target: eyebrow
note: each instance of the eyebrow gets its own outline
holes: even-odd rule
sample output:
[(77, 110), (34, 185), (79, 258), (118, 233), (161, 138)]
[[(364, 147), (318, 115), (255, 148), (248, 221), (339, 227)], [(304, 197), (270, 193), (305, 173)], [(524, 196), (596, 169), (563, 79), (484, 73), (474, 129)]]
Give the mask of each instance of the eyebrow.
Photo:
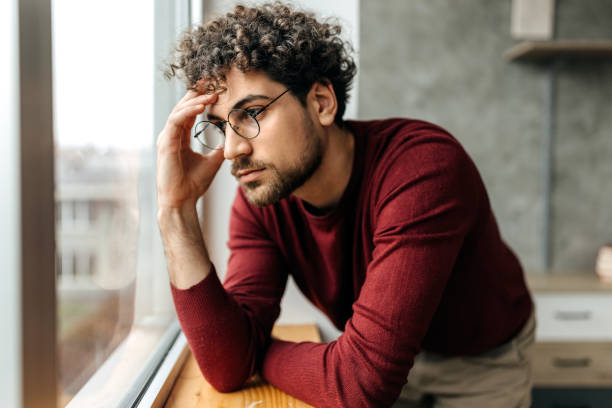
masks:
[[(256, 94), (249, 94), (235, 103), (231, 109), (238, 109), (242, 107), (244, 105), (255, 100), (262, 99), (264, 99), (271, 100), (272, 98), (266, 95)], [(215, 115), (208, 113), (207, 116), (208, 119), (217, 120), (223, 120)]]

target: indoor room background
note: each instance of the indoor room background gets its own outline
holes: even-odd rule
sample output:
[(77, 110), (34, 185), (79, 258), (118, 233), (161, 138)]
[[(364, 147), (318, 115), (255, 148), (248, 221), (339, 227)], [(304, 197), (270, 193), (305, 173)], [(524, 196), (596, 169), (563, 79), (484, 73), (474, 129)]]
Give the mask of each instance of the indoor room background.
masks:
[[(518, 256), (526, 272), (538, 274), (572, 274), (593, 273), (599, 248), (612, 240), (612, 64), (609, 59), (596, 58), (559, 60), (509, 61), (503, 54), (519, 41), (511, 35), (512, 1), (462, 0), (451, 4), (444, 0), (405, 0), (371, 1), (344, 0), (339, 2), (312, 1), (297, 3), (321, 16), (336, 16), (345, 28), (345, 37), (354, 43), (358, 72), (345, 118), (371, 119), (400, 116), (431, 121), (445, 128), (459, 140), (476, 164), (484, 181), (503, 237)], [(558, 0), (556, 4), (553, 37), (561, 39), (612, 39), (612, 2), (605, 0)], [(237, 185), (228, 168), (224, 167), (217, 177), (206, 200), (207, 230), (211, 255), (222, 277), (229, 254), (226, 247), (229, 210)], [(325, 340), (331, 340), (341, 333), (304, 299), (290, 280), (283, 302), (280, 322), (316, 322)], [(216, 1), (208, 2), (208, 14), (226, 9), (236, 1)]]

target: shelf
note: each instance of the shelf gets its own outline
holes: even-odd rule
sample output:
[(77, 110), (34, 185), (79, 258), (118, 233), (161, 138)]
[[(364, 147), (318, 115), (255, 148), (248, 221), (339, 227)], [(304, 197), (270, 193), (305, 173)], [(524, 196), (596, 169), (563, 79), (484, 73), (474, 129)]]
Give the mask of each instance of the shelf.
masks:
[(517, 44), (507, 50), (504, 54), (505, 59), (511, 61), (532, 60), (530, 61), (550, 59), (556, 57), (607, 58), (612, 58), (612, 40), (556, 40), (552, 41), (524, 41)]
[(554, 271), (557, 273), (532, 272), (526, 271), (525, 277), (529, 288), (533, 292), (601, 292), (612, 293), (612, 282), (603, 281), (598, 278), (594, 271)]

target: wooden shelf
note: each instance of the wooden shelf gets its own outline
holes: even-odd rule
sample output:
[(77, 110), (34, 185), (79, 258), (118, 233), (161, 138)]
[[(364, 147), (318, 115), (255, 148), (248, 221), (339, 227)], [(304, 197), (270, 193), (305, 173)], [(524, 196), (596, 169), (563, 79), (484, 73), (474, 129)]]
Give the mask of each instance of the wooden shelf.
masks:
[(523, 41), (513, 46), (504, 53), (504, 58), (509, 61), (536, 60), (544, 60), (556, 57), (605, 58), (612, 58), (612, 40), (555, 40), (551, 41)]
[(545, 273), (527, 272), (525, 275), (528, 286), (532, 292), (599, 292), (612, 293), (612, 282), (601, 281), (594, 272), (586, 273), (573, 273), (569, 272), (561, 273)]

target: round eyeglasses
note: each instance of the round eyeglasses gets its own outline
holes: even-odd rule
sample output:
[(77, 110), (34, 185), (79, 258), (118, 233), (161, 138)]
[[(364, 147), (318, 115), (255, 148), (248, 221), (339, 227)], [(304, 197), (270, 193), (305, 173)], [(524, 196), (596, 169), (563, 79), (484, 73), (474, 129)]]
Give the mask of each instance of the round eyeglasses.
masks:
[(204, 120), (197, 123), (194, 129), (194, 137), (207, 148), (214, 150), (224, 149), (226, 126), (228, 123), (232, 129), (240, 136), (246, 139), (252, 139), (258, 136), (260, 131), (260, 125), (256, 118), (259, 115), (282, 96), (290, 90), (286, 89), (285, 91), (273, 99), (267, 104), (260, 108), (232, 109), (228, 114), (227, 120)]

